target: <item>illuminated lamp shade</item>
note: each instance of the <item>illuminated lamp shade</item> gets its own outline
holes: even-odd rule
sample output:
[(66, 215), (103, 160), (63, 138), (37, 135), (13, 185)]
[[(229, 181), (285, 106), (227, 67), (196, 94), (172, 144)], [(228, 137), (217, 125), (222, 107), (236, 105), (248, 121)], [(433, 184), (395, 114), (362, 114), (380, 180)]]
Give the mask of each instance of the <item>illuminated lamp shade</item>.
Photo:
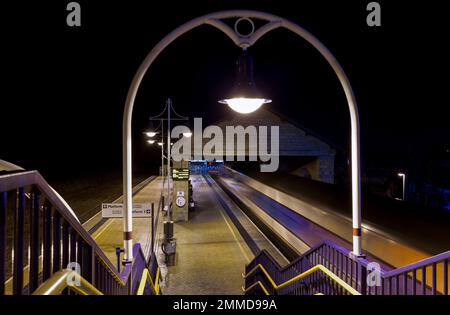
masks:
[(156, 137), (154, 136), (158, 134), (158, 128), (160, 127), (155, 128), (153, 125), (153, 121), (150, 120), (149, 123), (149, 127), (144, 132), (144, 133), (147, 137), (151, 138)]
[(230, 91), (229, 96), (219, 100), (219, 103), (226, 104), (232, 109), (238, 113), (247, 114), (255, 111), (261, 107), (264, 104), (272, 102), (272, 100), (264, 97), (261, 92), (257, 89), (254, 81), (253, 68), (253, 61), (245, 49), (239, 58), (238, 57), (237, 64), (236, 81), (232, 90)]
[(155, 136), (157, 133), (155, 132), (145, 132), (146, 135), (151, 138)]

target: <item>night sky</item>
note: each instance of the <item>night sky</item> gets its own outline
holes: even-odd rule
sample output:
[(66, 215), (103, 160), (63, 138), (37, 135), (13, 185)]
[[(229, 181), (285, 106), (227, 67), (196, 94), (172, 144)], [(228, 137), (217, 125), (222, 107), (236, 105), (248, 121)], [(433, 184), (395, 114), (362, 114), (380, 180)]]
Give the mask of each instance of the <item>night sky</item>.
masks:
[[(37, 169), (47, 177), (63, 176), (64, 172), (89, 172), (98, 170), (121, 169), (121, 138), (123, 109), (127, 91), (136, 70), (151, 48), (170, 31), (194, 17), (219, 10), (241, 8), (265, 11), (285, 17), (301, 25), (320, 39), (335, 55), (345, 70), (354, 88), (360, 111), (363, 166), (382, 167), (389, 161), (398, 167), (425, 154), (431, 150), (450, 144), (450, 126), (448, 119), (449, 28), (445, 10), (440, 7), (442, 1), (429, 1), (416, 4), (409, 1), (379, 1), (382, 9), (382, 27), (370, 28), (366, 23), (366, 6), (370, 1), (278, 1), (79, 1), (82, 9), (82, 27), (73, 29), (66, 25), (66, 6), (69, 1), (21, 1), (15, 4), (2, 4), (2, 26), (1, 72), (2, 80), (0, 133), (1, 137), (0, 157), (29, 169)], [(160, 161), (159, 151), (147, 145), (141, 133), (146, 126), (149, 116), (156, 115), (162, 110), (166, 97), (172, 96), (175, 108), (181, 115), (204, 118), (211, 124), (231, 111), (217, 101), (233, 83), (236, 59), (241, 51), (223, 34), (211, 26), (202, 26), (178, 39), (158, 57), (147, 74), (137, 96), (133, 118), (135, 169), (155, 169)], [(349, 115), (343, 92), (332, 70), (318, 52), (299, 37), (286, 30), (275, 30), (264, 37), (248, 50), (255, 60), (255, 78), (259, 88), (274, 100), (268, 106), (347, 149), (349, 145)]]

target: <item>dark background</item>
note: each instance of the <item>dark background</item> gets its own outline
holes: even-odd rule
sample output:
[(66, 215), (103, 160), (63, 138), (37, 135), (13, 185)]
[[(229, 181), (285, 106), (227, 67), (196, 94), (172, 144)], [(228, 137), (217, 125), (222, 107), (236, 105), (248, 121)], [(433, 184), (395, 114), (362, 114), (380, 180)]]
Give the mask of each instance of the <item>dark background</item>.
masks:
[[(448, 154), (445, 147), (450, 144), (450, 125), (448, 121), (448, 19), (440, 1), (413, 2), (407, 1), (380, 1), (382, 12), (382, 27), (368, 27), (366, 23), (366, 5), (371, 1), (80, 1), (82, 26), (73, 28), (66, 26), (66, 6), (69, 1), (23, 1), (1, 5), (2, 32), (1, 75), (2, 80), (0, 134), (1, 138), (0, 157), (28, 169), (37, 169), (47, 178), (60, 178), (72, 173), (90, 173), (105, 170), (121, 170), (122, 151), (121, 138), (123, 109), (128, 87), (137, 68), (154, 45), (176, 27), (197, 16), (219, 10), (241, 8), (265, 11), (285, 17), (301, 25), (319, 38), (335, 55), (345, 70), (354, 88), (360, 112), (363, 168), (372, 167), (419, 165), (431, 154)], [(156, 115), (162, 110), (166, 96), (172, 96), (175, 108), (180, 114), (192, 117), (203, 117), (210, 124), (227, 114), (230, 109), (216, 102), (233, 82), (236, 58), (241, 51), (223, 34), (211, 26), (202, 26), (179, 38), (159, 56), (145, 77), (138, 94), (133, 115), (134, 171), (156, 171), (160, 161), (159, 149), (146, 145), (142, 132), (150, 115)], [(332, 70), (318, 52), (299, 37), (285, 30), (275, 30), (264, 37), (248, 50), (254, 58), (257, 85), (274, 101), (269, 106), (343, 147), (349, 149), (349, 115), (343, 92)]]

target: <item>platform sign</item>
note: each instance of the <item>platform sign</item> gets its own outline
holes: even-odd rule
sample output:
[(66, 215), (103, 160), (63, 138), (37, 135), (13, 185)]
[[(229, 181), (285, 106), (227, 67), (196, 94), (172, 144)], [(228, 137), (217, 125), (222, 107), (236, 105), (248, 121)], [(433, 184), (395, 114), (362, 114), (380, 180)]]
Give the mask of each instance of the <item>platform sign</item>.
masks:
[(173, 180), (186, 180), (186, 182), (189, 178), (189, 168), (173, 168), (173, 171), (172, 176)]
[[(102, 203), (102, 218), (123, 218), (123, 204), (119, 203)], [(151, 217), (151, 203), (133, 203), (132, 216), (137, 218), (140, 217)]]

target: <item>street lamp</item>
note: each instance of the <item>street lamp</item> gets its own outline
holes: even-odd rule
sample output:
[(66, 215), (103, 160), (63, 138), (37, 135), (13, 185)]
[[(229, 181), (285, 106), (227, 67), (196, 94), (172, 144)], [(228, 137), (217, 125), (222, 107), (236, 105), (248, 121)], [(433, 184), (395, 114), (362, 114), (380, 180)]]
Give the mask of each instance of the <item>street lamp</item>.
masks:
[(157, 128), (154, 128), (152, 119), (151, 121), (150, 119), (149, 124), (149, 128), (145, 131), (142, 133), (146, 134), (147, 137), (151, 138), (155, 137), (158, 133), (158, 131), (161, 127), (161, 121)]
[(253, 66), (253, 60), (244, 47), (243, 52), (237, 61), (236, 81), (234, 86), (226, 98), (219, 100), (219, 103), (226, 104), (235, 111), (243, 114), (247, 114), (255, 111), (265, 104), (273, 101), (264, 97), (261, 92), (257, 89), (254, 81)]
[(405, 198), (406, 182), (406, 174), (404, 173), (398, 173), (397, 175), (400, 177), (402, 177), (402, 199), (404, 202)]
[[(282, 28), (291, 31), (305, 40), (315, 48), (324, 57), (335, 73), (343, 89), (349, 109), (351, 130), (351, 168), (352, 200), (353, 255), (361, 256), (362, 235), (361, 220), (361, 187), (360, 164), (360, 132), (358, 108), (353, 89), (345, 72), (330, 50), (317, 38), (304, 28), (282, 17), (268, 13), (250, 10), (229, 10), (211, 13), (193, 19), (178, 27), (163, 38), (148, 54), (136, 72), (129, 88), (125, 104), (123, 120), (123, 170), (124, 230), (124, 247), (125, 251), (124, 262), (132, 262), (133, 258), (132, 248), (133, 244), (132, 235), (132, 130), (132, 114), (137, 92), (145, 74), (150, 67), (163, 50), (179, 37), (193, 29), (203, 25), (210, 25), (221, 31), (226, 35), (239, 47), (246, 49), (256, 43), (262, 36), (275, 29)], [(247, 98), (247, 95), (232, 95), (228, 98), (223, 98), (223, 102), (243, 112), (250, 112), (260, 107), (264, 101), (245, 102), (234, 98)], [(248, 34), (240, 34), (237, 29), (237, 25), (242, 19), (251, 23), (252, 31)], [(238, 18), (235, 24), (234, 31), (223, 19)], [(250, 18), (257, 19), (265, 23), (255, 31), (254, 25)]]
[[(163, 187), (166, 179), (167, 181), (167, 199), (166, 197), (167, 204), (162, 207), (170, 214), (169, 204), (170, 206), (170, 185), (171, 169), (170, 164), (172, 160), (171, 157), (171, 150), (170, 148), (173, 143), (171, 143), (171, 123), (174, 121), (188, 121), (188, 117), (184, 117), (178, 114), (173, 107), (172, 100), (168, 98), (165, 106), (162, 112), (157, 115), (149, 118), (150, 124), (150, 128), (144, 132), (148, 137), (153, 137), (160, 132), (162, 137), (157, 140), (161, 140), (157, 144), (162, 147), (161, 150), (161, 175), (164, 176), (164, 158), (163, 156), (164, 144), (167, 144), (167, 158), (166, 156), (167, 164), (166, 175), (163, 183)], [(165, 136), (164, 131), (164, 121), (167, 121), (167, 138), (165, 142), (164, 138)], [(155, 130), (153, 127), (153, 121), (160, 121), (159, 125)], [(190, 131), (182, 134), (186, 137), (192, 136), (192, 133)]]

